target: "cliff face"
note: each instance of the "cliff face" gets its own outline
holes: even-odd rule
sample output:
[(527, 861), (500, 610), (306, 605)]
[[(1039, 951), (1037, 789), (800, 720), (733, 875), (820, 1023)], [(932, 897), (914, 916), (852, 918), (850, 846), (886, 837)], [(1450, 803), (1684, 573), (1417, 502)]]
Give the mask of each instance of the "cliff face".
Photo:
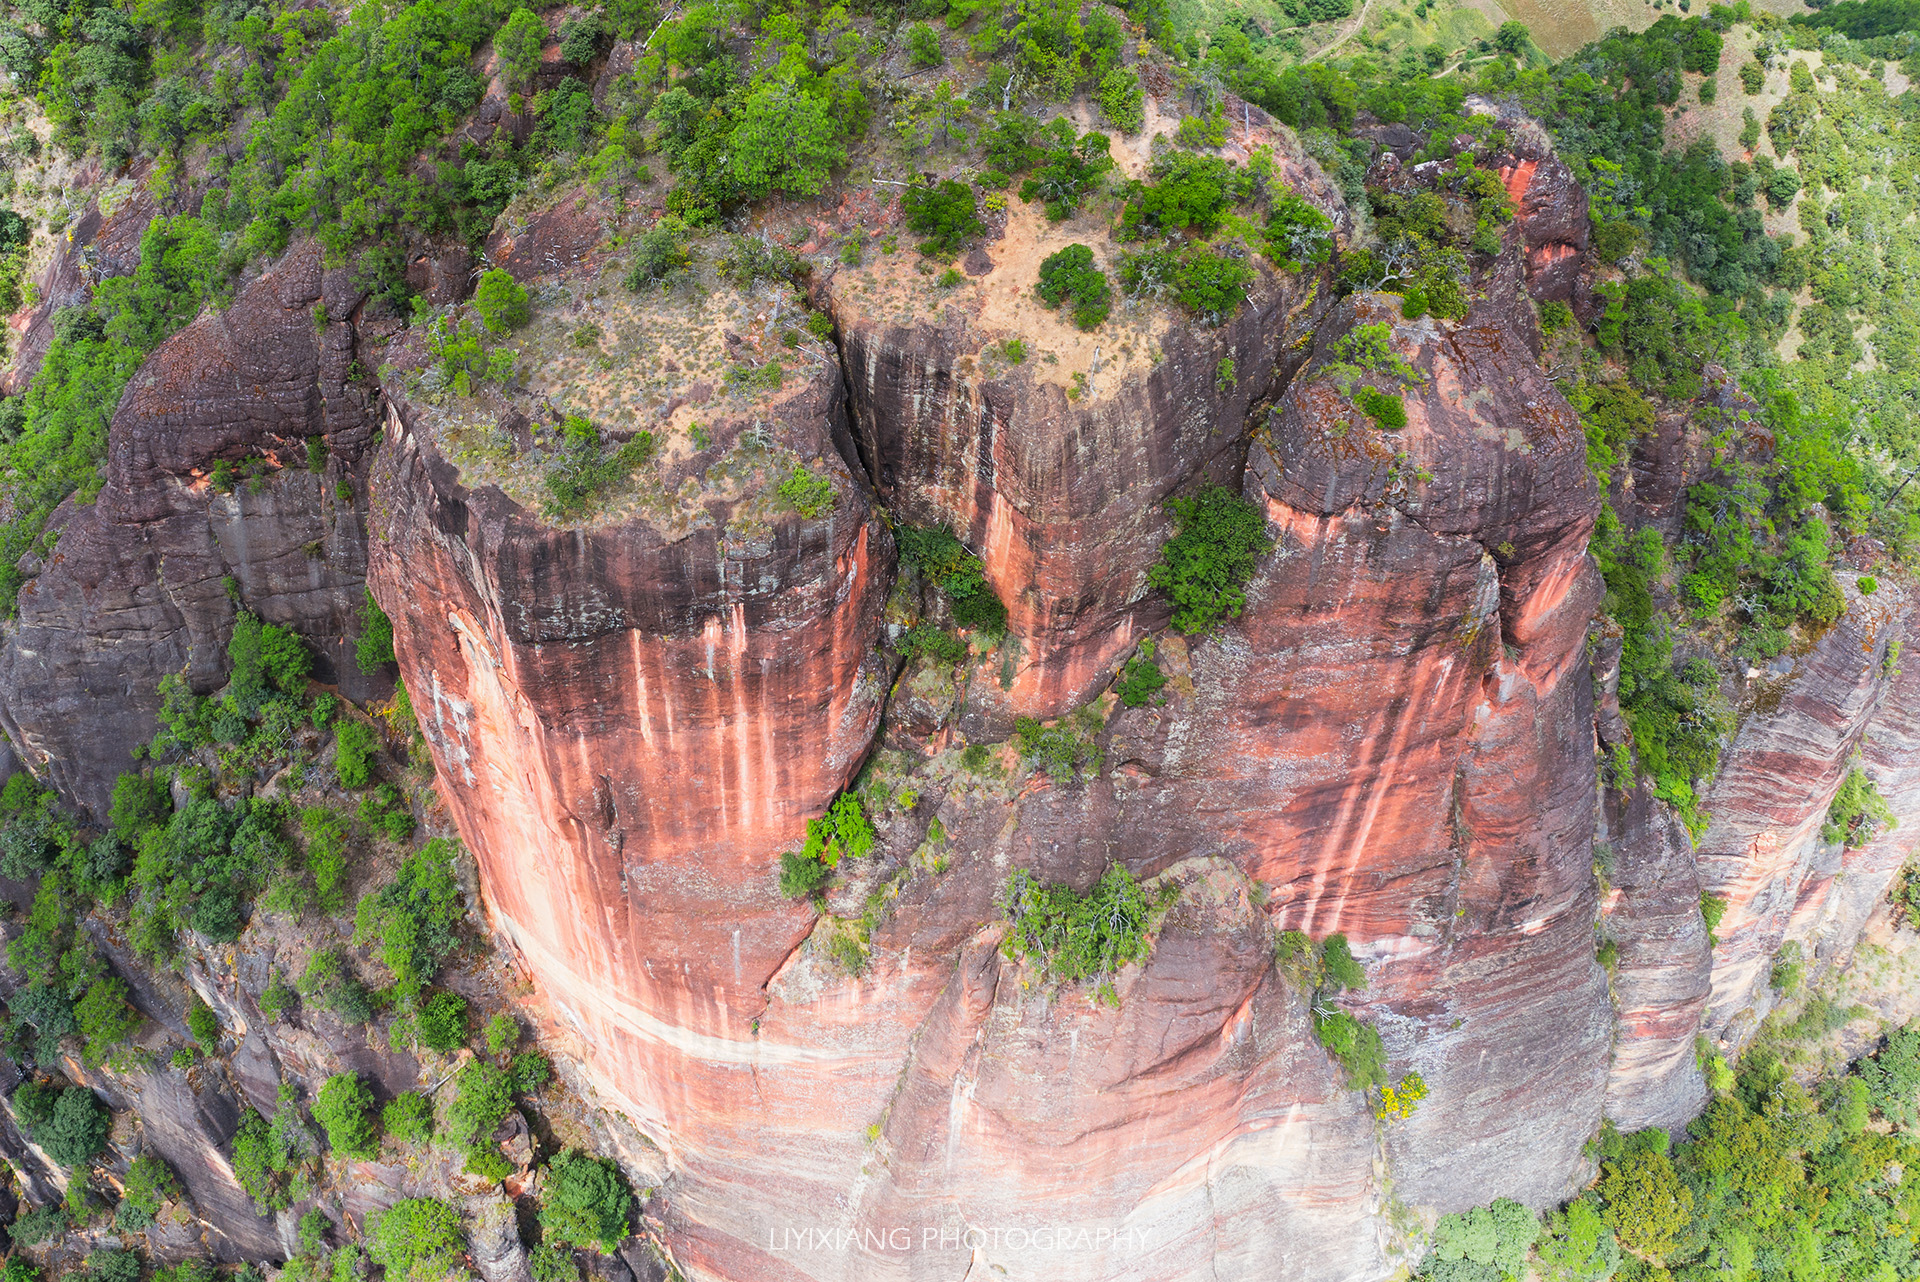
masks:
[[(352, 662), (351, 646), (365, 571), (365, 532), (351, 463), (373, 433), (367, 391), (351, 381), (356, 329), (347, 321), (362, 301), (342, 271), (322, 272), (317, 246), (308, 244), (245, 288), (229, 309), (208, 314), (162, 344), (131, 382), (112, 421), (104, 486), (91, 506), (70, 500), (55, 513), (56, 549), (24, 587), (0, 652), (0, 723), (32, 769), (102, 818), (115, 777), (131, 765), (130, 749), (154, 734), (158, 680), (168, 672), (184, 672), (201, 692), (220, 685), (235, 610), (243, 605), (269, 622), (292, 626), (313, 643), (317, 676), (359, 699), (377, 692)], [(219, 460), (255, 462), (228, 494), (215, 493), (209, 472)], [(324, 471), (307, 470), (307, 440), (318, 435), (329, 445)], [(314, 305), (326, 307), (325, 326), (315, 326)]]
[[(99, 811), (130, 746), (150, 736), (161, 673), (217, 683), (235, 602), (306, 632), (350, 695), (368, 692), (345, 652), (362, 577), (393, 619), (400, 667), (496, 931), (526, 962), (553, 1033), (666, 1156), (664, 1216), (679, 1264), (695, 1278), (920, 1278), (994, 1268), (1013, 1278), (1389, 1277), (1409, 1209), (1449, 1211), (1504, 1195), (1544, 1206), (1579, 1188), (1597, 1126), (1683, 1125), (1706, 1098), (1694, 1039), (1736, 1052), (1770, 1007), (1769, 963), (1786, 938), (1839, 962), (1920, 838), (1920, 664), (1892, 658), (1914, 608), (1891, 573), (1828, 631), (1774, 669), (1729, 679), (1744, 716), (1706, 804), (1714, 819), (1699, 846), (1648, 791), (1596, 787), (1596, 746), (1626, 742), (1590, 538), (1598, 505), (1580, 422), (1539, 366), (1536, 300), (1587, 301), (1585, 198), (1535, 127), (1511, 120), (1512, 152), (1494, 160), (1518, 211), (1500, 257), (1478, 260), (1464, 320), (1406, 319), (1395, 296), (1336, 296), (1330, 272), (1262, 276), (1230, 323), (1214, 328), (1141, 304), (1085, 336), (1029, 299), (1037, 262), (1071, 238), (1021, 212), (930, 319), (906, 257), (821, 282), (839, 346), (773, 397), (719, 401), (691, 367), (650, 412), (701, 446), (659, 466), (672, 520), (639, 499), (594, 521), (555, 524), (475, 474), (400, 357), (381, 404), (348, 373), (384, 329), (307, 247), (159, 349), (119, 407), (101, 499), (61, 510), (59, 551), (31, 582), (0, 660), (0, 718), (30, 763)], [(236, 1255), (269, 1253), (287, 1228), (255, 1219), (214, 1162), (244, 1098), (265, 1106), (276, 1071), (351, 1063), (396, 1090), (415, 1067), (314, 1028), (269, 1029), (239, 996), (206, 990), (239, 1036), (231, 1082), (103, 1082), (155, 1122)], [(1163, 499), (1226, 482), (1265, 511), (1274, 538), (1237, 617), (1209, 636), (1160, 636), (1164, 700), (1129, 710), (1101, 693), (1121, 659), (1168, 615), (1144, 577), (1170, 530)], [(1005, 954), (1002, 893), (1016, 868), (1084, 890), (1117, 862), (1172, 896), (1147, 961), (1119, 973), (1113, 1006)], [(1411, 1120), (1381, 1122), (1313, 1036), (1307, 1000), (1273, 964), (1276, 932), (1346, 933), (1370, 980), (1341, 1001), (1380, 1030), (1394, 1079), (1417, 1070), (1431, 1093)], [(1010, 609), (1011, 637), (956, 664), (887, 650), (900, 622), (939, 604), (897, 561), (891, 521), (952, 524)], [(879, 832), (874, 853), (842, 864), (825, 913), (779, 895), (775, 859), (857, 777)], [(1627, 519), (1673, 529), (1698, 455), (1677, 409), (1637, 448), (1638, 490), (1617, 500)], [(1104, 764), (1073, 780), (1029, 772), (1005, 740), (1013, 718), (1087, 708)], [(1819, 825), (1855, 751), (1906, 823), (1859, 851), (1822, 845)], [(593, 241), (583, 214), (496, 247), (509, 262), (581, 286)], [(779, 315), (750, 297), (721, 329), (728, 362), (765, 360)], [(796, 461), (832, 482), (832, 504), (807, 517), (772, 492)], [(338, 492), (378, 422), (366, 522)], [(284, 466), (213, 495), (210, 463), (271, 455)], [(1360, 382), (1403, 400), (1406, 426), (1386, 431), (1352, 401)], [(531, 425), (507, 417), (503, 486), (534, 463)], [(464, 258), (416, 259), (438, 298), (457, 296)], [(368, 1207), (409, 1186), (405, 1170), (367, 1171)], [(718, 497), (694, 483), (728, 468), (760, 479)], [(1699, 912), (1703, 889), (1729, 900), (1714, 946)], [(1412, 188), (1432, 172), (1382, 159), (1376, 177)], [(309, 435), (333, 448), (324, 476), (302, 470)]]

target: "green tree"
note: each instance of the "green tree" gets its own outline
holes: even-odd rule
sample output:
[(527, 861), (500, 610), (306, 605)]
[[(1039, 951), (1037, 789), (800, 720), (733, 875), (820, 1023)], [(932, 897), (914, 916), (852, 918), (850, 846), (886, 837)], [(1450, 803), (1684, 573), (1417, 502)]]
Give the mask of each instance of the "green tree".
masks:
[(328, 1078), (316, 1098), (313, 1111), (315, 1118), (325, 1129), (330, 1146), (340, 1155), (367, 1160), (377, 1155), (378, 1143), (372, 1092), (357, 1073), (341, 1073)]
[(1672, 1250), (1689, 1224), (1693, 1209), (1693, 1192), (1683, 1183), (1667, 1152), (1645, 1149), (1606, 1163), (1597, 1190), (1605, 1205), (1604, 1218), (1624, 1248), (1642, 1256), (1659, 1260)]
[(1216, 627), (1224, 619), (1239, 616), (1245, 602), (1243, 587), (1273, 546), (1264, 514), (1254, 503), (1216, 484), (1191, 496), (1168, 501), (1175, 533), (1163, 547), (1160, 560), (1148, 570), (1149, 583), (1167, 595), (1173, 604), (1172, 626), (1188, 635)]
[(368, 1254), (386, 1269), (389, 1278), (428, 1282), (459, 1270), (465, 1243), (458, 1211), (446, 1202), (433, 1198), (410, 1198), (399, 1201), (376, 1219)]
[(1040, 265), (1037, 286), (1038, 297), (1051, 309), (1070, 299), (1073, 321), (1080, 330), (1091, 330), (1105, 320), (1110, 310), (1110, 287), (1106, 275), (1094, 265), (1092, 250), (1084, 244), (1073, 244), (1047, 257)]
[(528, 86), (541, 65), (543, 47), (547, 36), (546, 24), (532, 11), (523, 7), (514, 10), (494, 37), (494, 48), (509, 85)]
[(606, 1255), (614, 1253), (628, 1233), (628, 1221), (634, 1202), (625, 1179), (612, 1159), (591, 1157), (577, 1149), (567, 1149), (550, 1163), (542, 1191), (540, 1220), (547, 1239), (560, 1245), (595, 1249)]
[(831, 169), (846, 159), (827, 99), (788, 84), (766, 83), (751, 91), (743, 104), (729, 143), (731, 177), (748, 196), (760, 197), (776, 191), (788, 195), (816, 195), (824, 189)]
[(929, 24), (922, 22), (909, 27), (907, 41), (912, 65), (917, 68), (928, 68), (940, 65), (944, 61), (938, 34)]
[(70, 1169), (82, 1168), (105, 1147), (111, 1123), (111, 1112), (91, 1091), (83, 1087), (71, 1087), (61, 1090), (46, 1121), (32, 1130), (33, 1138), (55, 1162)]
[[(481, 276), (474, 297), (474, 305), (483, 325), (494, 335), (503, 335), (526, 324), (531, 316), (528, 293), (508, 271), (492, 268)], [(389, 648), (391, 636), (389, 624)]]
[(431, 1102), (419, 1092), (402, 1092), (382, 1110), (382, 1124), (387, 1133), (399, 1142), (411, 1144), (423, 1143), (432, 1137), (434, 1116)]

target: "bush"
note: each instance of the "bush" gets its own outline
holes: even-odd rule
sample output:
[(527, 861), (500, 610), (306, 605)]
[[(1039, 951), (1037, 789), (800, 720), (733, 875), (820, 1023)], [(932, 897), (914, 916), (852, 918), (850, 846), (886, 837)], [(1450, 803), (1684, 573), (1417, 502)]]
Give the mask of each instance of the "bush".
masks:
[(219, 1021), (212, 1009), (195, 995), (191, 1001), (187, 1017), (189, 1032), (202, 1049), (209, 1054), (215, 1053), (218, 1049), (221, 1032)]
[(426, 985), (458, 943), (457, 926), (465, 913), (452, 863), (459, 847), (448, 839), (434, 838), (403, 862), (391, 882), (363, 896), (356, 912), (354, 939), (360, 943), (377, 943), (379, 958), (394, 975), (396, 992), (403, 998), (412, 998)]
[[(1266, 230), (1267, 254), (1276, 264), (1288, 270), (1299, 270), (1326, 262), (1331, 255), (1333, 246), (1332, 221), (1318, 209), (1299, 196), (1289, 192), (1278, 196), (1273, 203)], [(1410, 306), (1412, 299), (1410, 293), (1407, 297)]]
[(125, 1178), (123, 1205), (133, 1208), (150, 1223), (165, 1203), (178, 1197), (181, 1191), (177, 1177), (165, 1160), (149, 1151), (134, 1159)]
[(1216, 484), (1193, 496), (1168, 500), (1175, 532), (1162, 549), (1161, 559), (1149, 569), (1149, 583), (1168, 596), (1173, 605), (1172, 626), (1189, 635), (1214, 628), (1224, 619), (1239, 616), (1246, 600), (1242, 589), (1273, 546), (1264, 514), (1254, 503)]
[(434, 1118), (432, 1104), (424, 1095), (412, 1091), (402, 1093), (382, 1109), (382, 1125), (388, 1135), (401, 1143), (418, 1144), (428, 1141), (432, 1136)]
[(532, 1247), (528, 1253), (529, 1269), (535, 1282), (580, 1282), (580, 1269), (572, 1252), (559, 1250), (543, 1242)]
[(519, 1042), (521, 1035), (521, 1026), (513, 1016), (503, 1012), (493, 1016), (485, 1026), (485, 1043), (488, 1054), (498, 1057), (512, 1050)]
[(378, 746), (378, 740), (372, 728), (365, 723), (351, 720), (338, 722), (335, 733), (335, 773), (342, 787), (353, 791), (365, 787), (372, 781), (372, 761)]
[[(112, 794), (109, 815), (109, 824), (115, 836), (128, 843), (136, 842), (144, 832), (163, 823), (172, 812), (166, 778), (149, 774), (122, 773), (117, 779)], [(31, 778), (20, 774), (17, 778)]]
[(1107, 72), (1099, 83), (1096, 95), (1101, 112), (1110, 124), (1124, 134), (1136, 134), (1144, 127), (1144, 94), (1137, 74), (1124, 68), (1116, 67)]
[(106, 977), (95, 981), (72, 1007), (77, 1029), (84, 1040), (83, 1061), (92, 1067), (102, 1064), (142, 1025), (143, 1017), (127, 1000), (128, 991), (124, 982), (116, 977)]
[(1897, 820), (1890, 806), (1879, 794), (1873, 780), (1857, 766), (1853, 766), (1844, 778), (1830, 806), (1820, 834), (1823, 841), (1855, 848), (1866, 846), (1882, 832), (1897, 827)]
[(356, 1073), (343, 1073), (329, 1077), (320, 1090), (313, 1108), (314, 1117), (325, 1130), (330, 1147), (342, 1156), (368, 1160), (377, 1154), (378, 1144), (372, 1091)]
[(635, 1203), (624, 1178), (613, 1160), (589, 1156), (576, 1149), (567, 1149), (550, 1162), (541, 1197), (540, 1220), (546, 1239), (558, 1245), (597, 1249), (603, 1254), (613, 1254), (627, 1235), (629, 1216)]
[(8, 1228), (8, 1235), (16, 1245), (26, 1247), (35, 1246), (63, 1236), (71, 1226), (66, 1211), (58, 1206), (32, 1208), (20, 1214)]
[(1407, 425), (1407, 416), (1402, 398), (1382, 392), (1372, 387), (1363, 385), (1354, 394), (1355, 404), (1385, 431), (1403, 431)]
[(454, 1051), (464, 1043), (466, 1032), (466, 999), (453, 993), (442, 991), (434, 994), (425, 1004), (417, 1016), (416, 1030), (419, 1041), (432, 1050), (443, 1053)]
[(550, 1061), (542, 1054), (535, 1051), (528, 1051), (515, 1056), (511, 1066), (511, 1078), (514, 1089), (524, 1094), (532, 1094), (544, 1088), (551, 1079), (552, 1071)]
[(954, 665), (966, 660), (969, 648), (965, 641), (949, 632), (929, 624), (920, 624), (914, 626), (895, 643), (895, 649), (909, 660), (921, 656), (926, 656), (941, 664)]
[(111, 1112), (91, 1091), (82, 1087), (70, 1087), (60, 1091), (51, 1112), (43, 1123), (31, 1128), (32, 1139), (58, 1164), (71, 1170), (79, 1170), (105, 1148), (111, 1124)]
[(1435, 1227), (1431, 1259), (1447, 1262), (1465, 1260), (1495, 1269), (1503, 1276), (1518, 1279), (1527, 1276), (1528, 1255), (1540, 1233), (1537, 1213), (1510, 1199), (1499, 1198), (1489, 1206), (1441, 1216)]
[(688, 265), (689, 255), (684, 240), (685, 224), (669, 215), (637, 238), (634, 260), (625, 281), (628, 289), (638, 292), (655, 285), (663, 284)]
[(946, 525), (926, 529), (901, 524), (895, 532), (902, 561), (914, 565), (925, 580), (937, 586), (946, 597), (955, 623), (962, 628), (977, 628), (996, 636), (1005, 632), (1008, 611), (988, 584), (981, 561), (965, 548)]
[(1744, 93), (1750, 97), (1760, 94), (1764, 86), (1765, 68), (1758, 61), (1748, 61), (1739, 68), (1739, 76)]
[(1890, 1122), (1907, 1132), (1920, 1131), (1920, 1021), (1889, 1032), (1885, 1045), (1873, 1056), (1858, 1063), (1859, 1080), (1864, 1084), (1871, 1107)]
[(1187, 310), (1211, 325), (1221, 324), (1235, 312), (1245, 297), (1246, 286), (1258, 275), (1247, 263), (1220, 253), (1201, 243), (1180, 250), (1158, 249), (1121, 256), (1119, 272), (1123, 286), (1135, 297), (1169, 292)]
[(1605, 1203), (1604, 1218), (1624, 1248), (1640, 1256), (1660, 1260), (1677, 1245), (1690, 1220), (1693, 1206), (1692, 1192), (1681, 1179), (1666, 1152), (1646, 1149), (1606, 1163), (1596, 1190)]
[(465, 1244), (458, 1211), (446, 1202), (432, 1198), (408, 1198), (397, 1203), (376, 1219), (368, 1252), (396, 1282), (405, 1279), (426, 1282), (460, 1270)]
[(1142, 637), (1137, 653), (1128, 659), (1116, 681), (1115, 690), (1117, 697), (1124, 706), (1135, 708), (1144, 706), (1156, 700), (1168, 679), (1154, 660), (1155, 647), (1151, 637)]
[(930, 257), (952, 257), (967, 240), (984, 233), (985, 225), (978, 216), (976, 198), (972, 188), (956, 181), (948, 180), (937, 185), (917, 184), (909, 187), (902, 197), (902, 205), (908, 229), (927, 238), (919, 246), (920, 252)]
[(917, 68), (928, 68), (940, 65), (944, 61), (939, 36), (929, 24), (921, 22), (910, 27), (907, 34), (907, 42), (912, 65)]
[(1342, 1065), (1349, 1089), (1363, 1091), (1388, 1084), (1384, 1046), (1377, 1029), (1343, 1010), (1315, 1005), (1312, 1015), (1312, 1025), (1316, 1038)]
[(112, 1249), (92, 1251), (87, 1257), (87, 1268), (89, 1276), (97, 1282), (139, 1282), (141, 1271), (140, 1257), (132, 1251)]
[(827, 881), (827, 871), (835, 867), (843, 856), (857, 858), (870, 852), (876, 840), (876, 834), (859, 798), (852, 793), (843, 793), (830, 804), (827, 815), (808, 821), (805, 843), (801, 851), (782, 853), (780, 879), (783, 892), (794, 898), (812, 893)]
[(1063, 783), (1071, 780), (1077, 770), (1083, 778), (1097, 775), (1104, 760), (1104, 753), (1093, 736), (1099, 725), (1097, 713), (1086, 717), (1084, 710), (1082, 715), (1047, 726), (1032, 718), (1020, 717), (1015, 721), (1015, 741), (1021, 756), (1033, 769), (1046, 774), (1054, 781)]
[(355, 642), (356, 667), (364, 674), (374, 673), (384, 665), (395, 662), (392, 622), (367, 589), (363, 588), (363, 598), (359, 613), (360, 629)]
[(1071, 301), (1073, 322), (1082, 330), (1091, 330), (1105, 320), (1110, 310), (1110, 288), (1106, 275), (1095, 267), (1092, 250), (1084, 244), (1073, 244), (1047, 257), (1039, 267), (1037, 294), (1049, 308), (1057, 308), (1062, 302)]
[(1035, 958), (1050, 978), (1071, 983), (1094, 980), (1098, 997), (1112, 1006), (1119, 1003), (1112, 977), (1125, 965), (1144, 961), (1152, 945), (1147, 930), (1154, 903), (1128, 869), (1116, 864), (1109, 867), (1092, 889), (1083, 896), (1064, 883), (1043, 884), (1027, 870), (1019, 869), (1010, 875), (1001, 904), (1011, 924), (1001, 950), (1009, 958)]
[(794, 508), (804, 517), (810, 519), (816, 518), (832, 510), (835, 495), (830, 477), (814, 472), (802, 465), (797, 465), (778, 487), (778, 496)]
[(1365, 970), (1353, 956), (1345, 934), (1336, 933), (1328, 936), (1321, 946), (1321, 971), (1324, 981), (1333, 985), (1336, 990), (1349, 989), (1363, 989), (1368, 985)]
[(532, 318), (527, 291), (506, 270), (492, 269), (482, 275), (474, 295), (474, 307), (486, 329), (495, 336), (504, 335), (526, 324)]
[[(568, 519), (583, 515), (597, 498), (627, 481), (635, 470), (649, 462), (654, 457), (656, 441), (650, 431), (641, 430), (609, 452), (605, 450), (600, 431), (582, 416), (567, 416), (562, 425), (562, 441), (543, 480), (549, 494), (545, 513), (553, 519)], [(766, 366), (779, 374), (777, 363)]]
[(1700, 908), (1711, 945), (1717, 946), (1718, 941), (1715, 932), (1724, 916), (1727, 906), (1727, 900), (1723, 897), (1703, 890), (1700, 897)]
[(468, 1151), (487, 1143), (513, 1107), (510, 1078), (506, 1072), (484, 1061), (474, 1060), (468, 1062), (455, 1077), (455, 1097), (448, 1110), (444, 1134), (455, 1147)]

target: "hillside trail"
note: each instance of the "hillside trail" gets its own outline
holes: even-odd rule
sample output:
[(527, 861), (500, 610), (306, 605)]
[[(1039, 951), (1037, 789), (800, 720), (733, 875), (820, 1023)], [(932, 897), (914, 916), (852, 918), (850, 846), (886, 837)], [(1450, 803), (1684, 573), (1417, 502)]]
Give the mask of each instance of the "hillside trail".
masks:
[(1365, 0), (1360, 10), (1347, 27), (1334, 41), (1311, 56), (1315, 59), (1323, 59), (1331, 54), (1347, 41), (1363, 29), (1366, 19), (1375, 0)]

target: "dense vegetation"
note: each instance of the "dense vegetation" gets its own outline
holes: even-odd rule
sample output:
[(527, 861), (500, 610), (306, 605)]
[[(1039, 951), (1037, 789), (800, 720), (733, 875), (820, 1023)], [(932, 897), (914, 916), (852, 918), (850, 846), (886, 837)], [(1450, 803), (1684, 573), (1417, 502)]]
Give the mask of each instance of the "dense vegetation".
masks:
[(1008, 957), (1026, 959), (1037, 965), (1049, 978), (1068, 983), (1092, 982), (1096, 998), (1113, 1006), (1119, 1003), (1113, 977), (1122, 967), (1145, 960), (1151, 949), (1151, 928), (1156, 909), (1165, 907), (1179, 892), (1170, 882), (1151, 894), (1125, 867), (1112, 865), (1084, 895), (1064, 883), (1044, 884), (1023, 868), (1011, 873), (1000, 901), (1011, 927), (1001, 948)]
[(1912, 1191), (1898, 1173), (1919, 1159), (1920, 1028), (1893, 1031), (1882, 1048), (1849, 1073), (1804, 1088), (1787, 1072), (1777, 1039), (1766, 1035), (1735, 1074), (1719, 1065), (1717, 1089), (1705, 1112), (1677, 1137), (1655, 1129), (1624, 1136), (1608, 1128), (1591, 1146), (1601, 1172), (1592, 1190), (1542, 1220), (1509, 1200), (1442, 1218), (1418, 1276), (1440, 1282), (1519, 1282), (1530, 1260), (1538, 1276), (1587, 1282), (1666, 1282), (1670, 1279), (1890, 1280), (1909, 1276), (1920, 1259)]

